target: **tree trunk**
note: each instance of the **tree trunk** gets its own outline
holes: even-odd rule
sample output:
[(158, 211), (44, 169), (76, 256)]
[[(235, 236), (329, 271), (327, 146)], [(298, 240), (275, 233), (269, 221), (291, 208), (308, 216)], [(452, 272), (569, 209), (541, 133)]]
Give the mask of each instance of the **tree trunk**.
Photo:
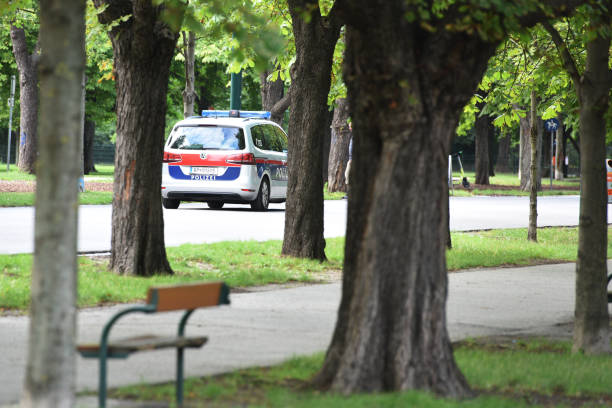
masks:
[(282, 124), (285, 111), (289, 108), (290, 102), (289, 96), (285, 94), (284, 90), (285, 86), (284, 82), (279, 78), (274, 81), (268, 81), (269, 72), (265, 71), (260, 74), (261, 89), (262, 107), (264, 111), (271, 111), (271, 120), (282, 126)]
[(38, 152), (37, 143), (38, 101), (38, 77), (37, 66), (39, 57), (38, 55), (39, 49), (38, 44), (32, 54), (29, 54), (24, 30), (11, 24), (11, 38), (13, 46), (13, 51), (19, 72), (20, 86), (20, 143), (18, 159), (18, 168), (22, 171), (30, 173), (35, 173), (37, 156)]
[[(124, 15), (132, 14), (127, 20), (115, 26), (109, 33), (113, 47), (116, 76), (117, 102), (117, 134), (115, 163), (110, 268), (118, 273), (145, 276), (172, 273), (165, 251), (163, 214), (161, 204), (161, 162), (165, 129), (166, 99), (170, 64), (179, 35), (161, 22), (160, 15), (161, 7), (155, 7), (149, 2), (140, 3), (124, 0), (119, 2), (114, 2), (98, 16), (102, 24), (107, 24)], [(103, 0), (95, 0), (98, 8)]]
[[(532, 127), (530, 118), (526, 117), (520, 119), (520, 148), (519, 169), (520, 187), (522, 191), (531, 191), (531, 142), (530, 140)], [(541, 188), (541, 167), (539, 158), (541, 158), (541, 152), (538, 151), (536, 157), (536, 186), (539, 191)], [(541, 151), (541, 136), (544, 132), (539, 129), (537, 122), (535, 125), (537, 139), (536, 144)], [(538, 120), (536, 117), (536, 123)]]
[(499, 173), (508, 173), (512, 172), (512, 170), (509, 162), (510, 152), (510, 147), (512, 136), (510, 132), (509, 132), (499, 139), (498, 151), (496, 167), (496, 171)]
[(93, 155), (94, 140), (95, 136), (95, 131), (96, 123), (90, 120), (86, 120), (84, 130), (84, 174), (89, 174), (92, 172), (96, 172), (95, 163)]
[(329, 192), (333, 192), (346, 191), (345, 174), (346, 167), (348, 160), (348, 150), (351, 134), (347, 121), (349, 117), (348, 102), (346, 98), (340, 98), (336, 100), (336, 106), (334, 110), (334, 115), (331, 128), (332, 134), (330, 151), (328, 165), (328, 176), (327, 178), (328, 184), (327, 188)]
[(494, 177), (495, 175), (496, 154), (497, 144), (497, 137), (495, 128), (493, 122), (493, 118), (489, 117), (490, 118), (489, 122), (488, 135), (488, 145), (489, 167), (489, 177)]
[(328, 110), (327, 115), (327, 119), (325, 129), (323, 144), (323, 153), (321, 157), (322, 173), (322, 182), (324, 186), (327, 182), (329, 169), (329, 159), (331, 147), (332, 129), (332, 123), (334, 115), (334, 110)]
[(531, 90), (530, 129), (529, 137), (530, 147), (530, 196), (530, 207), (528, 233), (528, 240), (537, 242), (537, 197), (538, 185), (532, 181), (537, 179), (537, 163), (538, 165), (537, 154), (538, 149), (537, 144), (538, 134), (536, 120), (537, 122), (536, 101), (535, 91)]
[(323, 366), (316, 379), (316, 384), (344, 393), (423, 389), (447, 396), (460, 397), (470, 395), (469, 386), (455, 363), (446, 326), (446, 302), (448, 281), (445, 257), (448, 201), (447, 169), (452, 137), (463, 108), (473, 94), (497, 44), (485, 42), (477, 35), (446, 31), (443, 26), (427, 31), (418, 22), (409, 23), (405, 2), (357, 0), (347, 4), (346, 52), (344, 77), (347, 87), (354, 132), (351, 195), (349, 199), (342, 298), (335, 331)]
[(555, 180), (563, 180), (564, 176), (563, 166), (565, 158), (564, 155), (564, 146), (565, 140), (563, 120), (560, 114), (557, 118), (559, 121), (559, 127), (556, 132), (556, 138), (555, 161)]
[[(491, 119), (488, 115), (478, 115), (475, 122), (475, 184), (489, 185), (489, 169), (490, 165), (489, 160), (489, 130)], [(484, 103), (480, 105), (480, 111), (484, 107)]]
[[(282, 255), (325, 260), (325, 240), (323, 236), (323, 173), (322, 168), (323, 140), (328, 124), (328, 116), (327, 99), (331, 82), (331, 70), (334, 49), (339, 36), (341, 24), (335, 17), (336, 13), (334, 7), (327, 17), (321, 17), (317, 1), (309, 0), (290, 0), (288, 3), (292, 18), (296, 49), (296, 59), (290, 92), (292, 108), (289, 124), (289, 146), (288, 159), (289, 175)], [(310, 17), (306, 22), (303, 14), (303, 10), (311, 10)]]
[[(608, 67), (610, 43), (610, 37), (599, 36), (587, 42), (587, 54), (586, 67), (579, 85), (580, 121), (581, 188), (578, 257), (576, 267), (576, 296), (573, 350), (591, 354), (610, 353), (610, 329), (607, 298), (606, 280), (607, 270), (607, 195), (605, 157), (606, 122), (605, 115), (608, 109), (612, 74)], [(598, 22), (591, 16), (591, 28), (595, 31)], [(609, 25), (610, 19), (607, 15), (605, 26)]]
[(81, 80), (85, 67), (85, 3), (77, 1), (68, 3), (56, 0), (40, 0), (40, 38), (43, 52), (40, 61), (40, 150), (39, 165), (42, 170), (37, 175), (34, 261), (32, 273), (31, 313), (28, 350), (28, 359), (21, 407), (70, 407), (75, 405), (76, 371), (76, 356), (75, 349), (76, 327), (78, 190), (79, 164), (75, 157), (79, 157), (78, 139), (82, 136), (81, 117)]
[(195, 33), (191, 31), (187, 32), (183, 31), (182, 33), (185, 62), (185, 87), (183, 91), (184, 118), (186, 118), (194, 115), (194, 103), (196, 98), (195, 87)]

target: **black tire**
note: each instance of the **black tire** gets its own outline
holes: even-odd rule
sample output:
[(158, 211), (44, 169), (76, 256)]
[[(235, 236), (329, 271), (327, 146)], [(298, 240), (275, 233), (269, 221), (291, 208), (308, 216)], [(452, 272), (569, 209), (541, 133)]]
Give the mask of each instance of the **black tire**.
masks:
[(209, 208), (214, 209), (220, 209), (224, 206), (224, 202), (220, 201), (208, 201), (207, 204)]
[(162, 198), (162, 204), (164, 208), (169, 209), (176, 209), (178, 208), (180, 204), (180, 200), (174, 199)]
[(251, 208), (257, 211), (267, 211), (270, 200), (270, 189), (268, 179), (264, 178), (260, 186), (259, 191), (257, 197), (251, 204)]

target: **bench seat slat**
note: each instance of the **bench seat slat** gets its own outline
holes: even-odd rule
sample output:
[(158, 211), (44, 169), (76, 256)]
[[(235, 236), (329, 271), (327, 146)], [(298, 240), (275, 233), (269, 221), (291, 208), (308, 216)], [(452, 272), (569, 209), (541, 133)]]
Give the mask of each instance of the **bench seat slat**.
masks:
[(207, 283), (201, 283), (187, 284), (179, 286), (159, 286), (150, 288), (147, 295), (147, 303), (156, 305), (156, 312), (194, 309), (202, 307), (216, 306), (222, 304), (230, 304), (227, 295), (227, 286), (222, 282), (211, 282)]
[[(167, 348), (200, 348), (207, 342), (208, 338), (203, 336), (195, 337), (164, 337), (152, 335), (141, 336), (117, 340), (109, 343), (107, 350), (107, 358), (126, 358), (129, 354), (141, 351), (153, 350)], [(77, 349), (82, 356), (86, 358), (98, 358), (100, 351), (100, 344), (80, 344)]]

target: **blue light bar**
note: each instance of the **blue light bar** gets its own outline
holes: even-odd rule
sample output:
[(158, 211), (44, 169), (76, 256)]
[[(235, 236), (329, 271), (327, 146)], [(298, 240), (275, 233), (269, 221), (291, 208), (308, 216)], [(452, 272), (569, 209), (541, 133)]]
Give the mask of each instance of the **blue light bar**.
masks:
[(271, 113), (266, 111), (247, 111), (233, 110), (229, 111), (227, 110), (223, 111), (219, 110), (203, 110), (201, 116), (205, 118), (218, 117), (228, 117), (249, 118), (268, 119), (271, 117)]

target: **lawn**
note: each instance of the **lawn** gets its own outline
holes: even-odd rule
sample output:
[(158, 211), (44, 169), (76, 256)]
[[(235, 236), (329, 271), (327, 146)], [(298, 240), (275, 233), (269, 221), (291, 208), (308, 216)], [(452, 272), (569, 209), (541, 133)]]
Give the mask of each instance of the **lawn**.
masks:
[[(455, 171), (452, 176), (455, 180), (454, 187), (450, 192), (451, 195), (460, 196), (487, 195), (509, 195), (528, 196), (530, 191), (522, 191), (519, 189), (520, 181), (517, 174), (509, 173), (499, 173), (489, 178), (490, 186), (474, 185), (475, 176), (475, 172), (466, 172), (465, 175), (470, 183), (470, 188), (467, 189), (460, 185), (461, 174)], [(552, 190), (550, 186), (550, 180), (546, 178), (541, 178), (542, 188), (538, 195), (542, 196), (555, 195), (578, 195), (580, 192), (580, 178), (570, 178), (563, 180), (553, 180)]]
[[(217, 376), (187, 379), (185, 383), (186, 402), (192, 407), (305, 407), (355, 408), (360, 407), (384, 408), (407, 407), (486, 408), (543, 406), (552, 407), (589, 406), (612, 406), (612, 356), (588, 356), (570, 353), (570, 342), (546, 339), (528, 339), (514, 338), (484, 339), (463, 341), (454, 345), (454, 355), (458, 365), (476, 394), (475, 398), (459, 401), (440, 398), (428, 393), (415, 391), (386, 393), (362, 394), (347, 396), (313, 389), (309, 382), (323, 364), (323, 353), (305, 357), (297, 357), (277, 366), (251, 368)], [(174, 396), (174, 383), (158, 385), (143, 384), (111, 390), (110, 397), (126, 400), (161, 401), (172, 403)]]
[[(149, 278), (116, 275), (107, 270), (107, 258), (79, 257), (79, 271), (78, 306), (83, 307), (112, 303), (122, 303), (142, 300), (149, 285), (222, 280), (234, 288), (257, 286), (269, 284), (316, 283), (341, 280), (344, 238), (327, 239), (326, 253), (328, 260), (324, 262), (280, 256), (282, 242), (277, 240), (263, 242), (251, 241), (233, 241), (208, 244), (188, 244), (167, 249), (168, 257), (175, 274), (170, 276), (157, 276)], [(538, 232), (538, 243), (526, 241), (526, 229), (497, 230), (474, 232), (452, 232), (453, 249), (447, 252), (447, 264), (450, 271), (468, 268), (534, 264), (548, 262), (575, 262), (578, 238), (577, 228), (541, 228)], [(32, 254), (0, 255), (0, 309), (23, 311), (27, 310), (29, 303), (32, 261)], [(608, 231), (608, 247), (612, 246), (612, 235)]]
[[(470, 189), (465, 189), (459, 184), (455, 184), (454, 189), (449, 193), (453, 196), (498, 195), (528, 196), (529, 192), (520, 191), (518, 187), (520, 183), (516, 174), (502, 174), (490, 177), (491, 188), (471, 185)], [(553, 184), (555, 188), (551, 190), (547, 179), (542, 179), (542, 190), (537, 194), (541, 195), (579, 195), (579, 179), (571, 179), (560, 181), (555, 180)], [(34, 206), (34, 193), (4, 192), (0, 194), (0, 207), (27, 206)], [(111, 191), (87, 191), (79, 195), (79, 201), (81, 205), (94, 204), (111, 204), (113, 195)], [(97, 164), (95, 172), (85, 176), (85, 182), (90, 183), (113, 183), (114, 166)], [(35, 175), (20, 172), (15, 165), (11, 166), (10, 172), (6, 172), (6, 166), (0, 163), (0, 180), (13, 181), (35, 181)], [(324, 192), (324, 200), (336, 200), (343, 199), (347, 194), (342, 192), (329, 193), (325, 185)], [(475, 176), (473, 172), (466, 172), (466, 176), (473, 183)], [(460, 178), (460, 173), (453, 173), (454, 178)]]

